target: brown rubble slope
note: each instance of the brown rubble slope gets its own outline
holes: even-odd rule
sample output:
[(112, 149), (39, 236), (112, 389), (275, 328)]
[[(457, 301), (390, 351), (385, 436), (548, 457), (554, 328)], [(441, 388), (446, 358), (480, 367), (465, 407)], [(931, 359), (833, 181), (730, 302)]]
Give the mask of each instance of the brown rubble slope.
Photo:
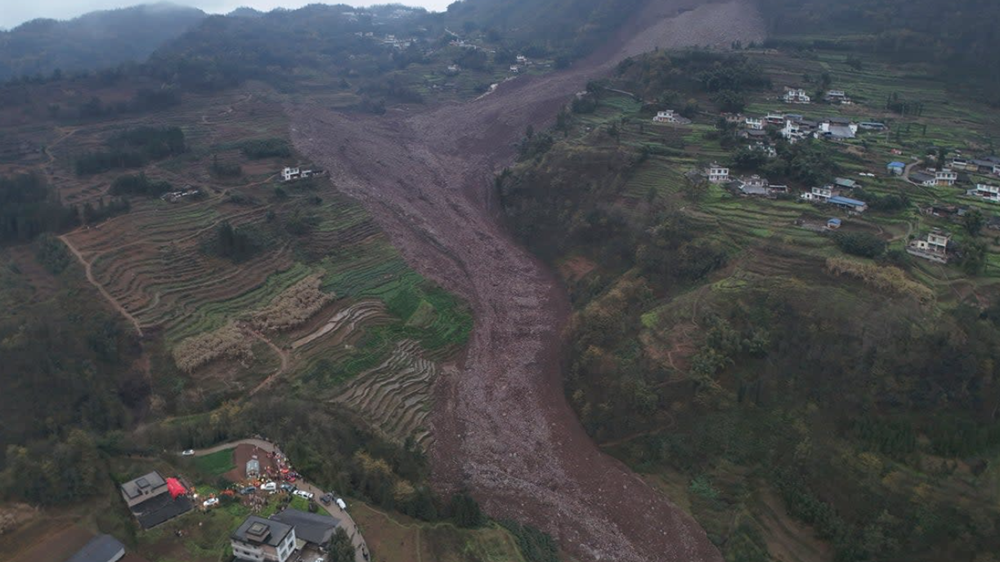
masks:
[(491, 199), (492, 174), (513, 159), (513, 146), (527, 125), (542, 126), (589, 80), (608, 73), (622, 58), (655, 48), (728, 44), (762, 39), (763, 25), (749, 0), (718, 2), (658, 0), (638, 11), (634, 22), (614, 43), (570, 70), (542, 77), (520, 78), (501, 85), (493, 94), (462, 104), (423, 108), (415, 113), (396, 109), (382, 116), (335, 113), (304, 101), (289, 106), (293, 117), (293, 139), (300, 150), (330, 170), (339, 188), (363, 201), (415, 269), (471, 302), (476, 321), (463, 370), (456, 376), (440, 379), (433, 421), (436, 441), (430, 453), (435, 479), (445, 490), (467, 486), (492, 516), (523, 520), (554, 534), (565, 549), (580, 560), (674, 561), (722, 560), (697, 523), (616, 460), (601, 453), (585, 433), (563, 395), (560, 368), (561, 331), (570, 309), (564, 293), (550, 270), (514, 242), (496, 219), (496, 205)]

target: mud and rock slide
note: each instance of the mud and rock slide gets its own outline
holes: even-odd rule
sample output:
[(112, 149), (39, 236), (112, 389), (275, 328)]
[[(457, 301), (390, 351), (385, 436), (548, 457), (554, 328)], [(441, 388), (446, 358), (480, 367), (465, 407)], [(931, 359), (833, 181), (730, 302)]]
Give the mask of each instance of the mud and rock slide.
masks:
[(588, 80), (608, 74), (621, 59), (657, 48), (732, 44), (762, 39), (763, 26), (751, 0), (638, 0), (634, 21), (598, 53), (568, 70), (542, 77), (523, 77), (506, 83), (478, 101), (391, 111), (382, 117), (332, 112), (302, 99), (289, 105), (296, 148), (330, 170), (338, 188), (362, 201), (414, 269), (470, 302), (476, 322), (461, 372), (439, 379), (433, 423), (436, 441), (430, 452), (435, 483), (447, 491), (466, 486), (492, 516), (526, 521), (554, 535), (564, 549), (579, 560), (716, 562), (722, 558), (696, 522), (618, 461), (601, 453), (585, 432), (565, 399), (560, 372), (561, 333), (570, 310), (565, 292), (550, 270), (517, 244), (503, 228), (492, 192), (492, 176), (515, 157), (514, 145), (527, 126), (543, 127)]

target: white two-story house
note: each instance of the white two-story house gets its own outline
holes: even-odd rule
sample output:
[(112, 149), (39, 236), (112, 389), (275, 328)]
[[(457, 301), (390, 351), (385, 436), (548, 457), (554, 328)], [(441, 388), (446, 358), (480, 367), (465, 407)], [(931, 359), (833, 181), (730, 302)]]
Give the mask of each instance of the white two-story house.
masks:
[(816, 201), (825, 202), (835, 195), (832, 186), (827, 185), (822, 187), (813, 187), (810, 192), (804, 192), (801, 196), (802, 199), (808, 201)]
[(233, 553), (237, 560), (253, 562), (287, 562), (296, 549), (296, 537), (294, 528), (286, 524), (251, 515), (244, 522), (231, 536), (231, 544)]
[(720, 165), (717, 163), (713, 163), (706, 169), (706, 174), (710, 183), (724, 183), (729, 181), (729, 169)]
[(811, 103), (811, 97), (801, 88), (786, 88), (786, 91), (782, 100), (786, 103), (801, 104), (807, 104)]
[(987, 201), (995, 203), (1000, 203), (1000, 186), (985, 184), (977, 184), (975, 189), (967, 191), (967, 195), (975, 196)]

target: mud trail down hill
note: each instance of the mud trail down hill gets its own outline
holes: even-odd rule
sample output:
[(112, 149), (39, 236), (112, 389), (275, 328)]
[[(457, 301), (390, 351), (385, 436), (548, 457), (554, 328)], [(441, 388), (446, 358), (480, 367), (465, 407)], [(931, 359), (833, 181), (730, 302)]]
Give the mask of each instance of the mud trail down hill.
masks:
[(657, 0), (638, 10), (634, 22), (598, 54), (566, 71), (542, 77), (523, 77), (500, 86), (494, 93), (474, 102), (390, 112), (381, 117), (331, 112), (304, 100), (288, 105), (293, 118), (292, 136), (297, 148), (329, 170), (338, 188), (362, 201), (415, 269), (471, 302), (476, 320), (462, 372), (439, 380), (433, 422), (436, 441), (430, 453), (435, 482), (448, 491), (466, 485), (491, 515), (527, 521), (553, 534), (567, 551), (581, 560), (668, 561), (722, 560), (697, 523), (614, 459), (601, 453), (584, 431), (564, 397), (560, 372), (561, 331), (570, 311), (566, 295), (550, 270), (513, 241), (499, 222), (491, 195), (492, 175), (514, 158), (513, 146), (527, 126), (544, 127), (563, 104), (589, 80), (606, 74), (623, 58), (656, 48), (728, 44), (762, 39), (762, 22), (750, 1), (700, 2), (693, 0)]

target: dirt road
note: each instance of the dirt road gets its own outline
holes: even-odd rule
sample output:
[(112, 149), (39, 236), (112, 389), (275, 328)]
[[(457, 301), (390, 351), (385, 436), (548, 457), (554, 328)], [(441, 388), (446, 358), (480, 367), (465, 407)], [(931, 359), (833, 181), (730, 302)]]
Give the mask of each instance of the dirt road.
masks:
[(584, 431), (564, 397), (560, 369), (561, 332), (569, 311), (566, 295), (550, 270), (513, 242), (497, 219), (499, 211), (491, 197), (492, 175), (514, 158), (513, 146), (529, 123), (538, 128), (550, 122), (560, 107), (591, 79), (608, 73), (622, 58), (652, 49), (690, 45), (728, 45), (733, 41), (761, 40), (763, 25), (749, 1), (657, 0), (638, 10), (634, 23), (593, 58), (563, 72), (543, 77), (523, 77), (500, 85), (493, 94), (465, 104), (391, 111), (383, 117), (338, 114), (305, 101), (291, 106), (295, 146), (329, 170), (340, 188), (362, 201), (415, 269), (471, 302), (476, 322), (462, 370), (457, 376), (439, 379), (433, 424), (436, 440), (431, 452), (435, 481), (446, 490), (467, 486), (492, 515), (527, 521), (555, 535), (565, 549), (581, 560), (716, 562), (722, 558), (697, 523), (614, 459), (601, 453)]

